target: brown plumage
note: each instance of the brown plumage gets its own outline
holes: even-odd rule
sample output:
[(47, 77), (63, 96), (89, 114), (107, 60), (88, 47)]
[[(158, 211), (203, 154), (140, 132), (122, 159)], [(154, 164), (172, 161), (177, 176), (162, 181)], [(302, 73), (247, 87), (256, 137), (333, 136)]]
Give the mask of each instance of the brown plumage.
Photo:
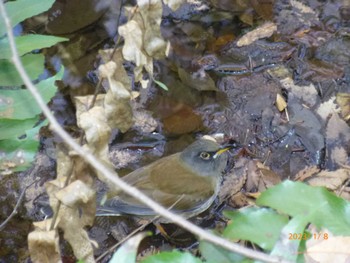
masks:
[[(162, 158), (123, 177), (126, 182), (137, 188), (157, 202), (165, 207), (169, 207), (173, 206), (171, 210), (186, 217), (190, 217), (198, 214), (207, 209), (213, 202), (218, 192), (221, 181), (221, 175), (227, 163), (227, 155), (222, 153), (227, 149), (222, 149), (219, 144), (210, 140), (200, 139), (189, 146), (182, 152), (178, 153)], [(137, 200), (121, 191), (117, 191), (117, 196), (110, 199), (101, 207), (98, 210), (97, 215), (113, 215), (128, 214), (142, 216), (154, 215), (154, 212)]]

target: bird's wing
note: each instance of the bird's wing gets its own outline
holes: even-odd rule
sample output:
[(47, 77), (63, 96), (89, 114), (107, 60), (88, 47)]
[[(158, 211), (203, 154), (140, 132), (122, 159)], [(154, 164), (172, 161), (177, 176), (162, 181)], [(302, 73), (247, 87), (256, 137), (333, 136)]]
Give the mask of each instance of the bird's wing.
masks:
[[(191, 211), (196, 210), (202, 207), (201, 211), (205, 210), (212, 202), (216, 192), (218, 183), (214, 178), (210, 178), (193, 175), (188, 168), (183, 165), (173, 166), (174, 162), (179, 164), (179, 154), (175, 154), (170, 156), (162, 158), (157, 162), (139, 169), (123, 177), (124, 181), (137, 188), (155, 201), (168, 208), (173, 207), (171, 210), (178, 212)], [(119, 192), (118, 196), (108, 200), (104, 206), (107, 210), (108, 207), (118, 209), (121, 213), (141, 215), (154, 215), (153, 211), (137, 200), (123, 192)]]

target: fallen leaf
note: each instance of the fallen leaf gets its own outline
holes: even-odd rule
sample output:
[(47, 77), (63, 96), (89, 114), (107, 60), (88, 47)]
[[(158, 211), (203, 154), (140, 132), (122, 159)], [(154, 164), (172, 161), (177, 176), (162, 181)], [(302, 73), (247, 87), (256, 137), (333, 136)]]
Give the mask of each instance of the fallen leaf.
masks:
[(335, 171), (322, 171), (316, 174), (310, 178), (306, 180), (307, 183), (312, 186), (322, 186), (334, 191), (338, 189), (343, 186), (344, 182), (350, 178), (350, 171), (346, 169), (339, 169)]
[(48, 232), (47, 227), (43, 228), (44, 225), (49, 226), (51, 222), (51, 219), (37, 223), (33, 223), (36, 229), (28, 234), (28, 247), (30, 255), (31, 262), (61, 262), (61, 259), (59, 243), (59, 235), (57, 229), (52, 230)]
[(277, 32), (277, 25), (272, 22), (266, 22), (266, 23), (251, 31), (246, 34), (239, 39), (238, 38), (237, 45), (238, 47), (247, 46), (251, 44), (257, 40), (264, 38), (270, 37), (276, 30)]
[(316, 166), (312, 166), (310, 167), (306, 167), (297, 173), (295, 177), (295, 181), (304, 181), (311, 177), (320, 171), (320, 169)]
[(340, 236), (330, 236), (327, 232), (323, 231), (323, 233), (317, 233), (312, 234), (311, 240), (315, 238), (316, 240), (318, 237), (318, 242), (310, 244), (309, 240), (306, 243), (305, 261), (310, 263), (313, 262), (331, 263), (336, 262), (350, 262), (350, 257), (349, 253), (350, 249), (350, 237)]
[(276, 106), (281, 113), (287, 106), (287, 104), (284, 98), (278, 93), (277, 92), (276, 99)]
[(339, 105), (340, 106), (342, 115), (345, 121), (346, 121), (350, 120), (350, 94), (348, 93), (337, 93), (336, 98), (336, 100)]

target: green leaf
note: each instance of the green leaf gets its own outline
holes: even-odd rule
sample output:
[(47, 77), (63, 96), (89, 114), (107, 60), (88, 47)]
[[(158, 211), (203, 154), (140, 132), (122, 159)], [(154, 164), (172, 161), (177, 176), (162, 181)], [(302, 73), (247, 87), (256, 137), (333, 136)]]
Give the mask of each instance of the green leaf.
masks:
[(205, 259), (207, 263), (218, 263), (216, 262), (225, 263), (229, 263), (233, 262), (238, 263), (246, 263), (253, 262), (253, 260), (244, 257), (240, 255), (224, 249), (218, 246), (217, 246), (205, 241), (200, 241), (199, 248), (201, 254)]
[[(21, 56), (33, 50), (41, 49), (47, 47), (49, 47), (56, 44), (56, 43), (69, 40), (69, 39), (65, 38), (52, 36), (42, 35), (23, 35), (25, 36), (20, 36), (15, 38), (15, 43), (20, 57)], [(7, 38), (5, 38), (0, 40), (0, 59), (10, 59), (12, 55), (10, 47)]]
[[(29, 91), (24, 89), (18, 90), (0, 90), (0, 118), (9, 119), (28, 119), (32, 118), (41, 113), (40, 107), (35, 103), (33, 103), (33, 98)], [(47, 104), (56, 92), (57, 89), (55, 85), (54, 86), (55, 81), (61, 79), (63, 74), (63, 67), (60, 72), (53, 77), (42, 81), (38, 84), (36, 86), (39, 92)]]
[(152, 233), (148, 232), (143, 232), (134, 236), (124, 243), (114, 254), (112, 258), (109, 262), (110, 263), (135, 263), (137, 254), (138, 247), (140, 243), (145, 237), (150, 235)]
[(228, 211), (223, 214), (230, 219), (231, 219), (231, 223), (226, 227), (223, 233), (224, 237), (231, 239), (241, 239), (250, 241), (258, 245), (264, 249), (272, 250), (272, 249), (279, 237), (280, 233), (282, 229), (288, 222), (288, 217), (283, 215), (278, 214), (274, 211), (270, 209), (262, 208), (255, 208), (251, 207), (237, 211)]
[(261, 194), (261, 195), (257, 200), (257, 205), (268, 206), (281, 212), (295, 217), (302, 216), (306, 221), (315, 225), (319, 228), (326, 228), (334, 234), (337, 235), (350, 235), (350, 203), (330, 192), (322, 187), (313, 187), (299, 182), (285, 181), (283, 183), (269, 189)]
[(281, 234), (279, 239), (272, 250), (271, 255), (280, 257), (288, 261), (292, 262), (296, 262), (299, 254), (298, 252), (300, 243), (304, 240), (305, 241), (310, 238), (307, 233), (303, 233), (308, 223), (303, 216), (297, 216), (292, 218), (288, 224), (282, 229)]
[[(24, 84), (20, 76), (15, 67), (10, 61), (5, 59), (0, 59), (0, 86), (19, 86)], [(37, 79), (39, 75), (43, 72), (44, 68), (44, 56), (41, 54), (29, 54), (22, 57), (21, 56), (21, 60), (25, 69), (31, 80)]]
[[(16, 0), (18, 1), (11, 2), (7, 2), (5, 5), (6, 10), (12, 26), (16, 26), (19, 22), (48, 10), (52, 5), (54, 2), (54, 0)], [(4, 24), (3, 26), (3, 21), (1, 21), (0, 32), (0, 37), (6, 33), (6, 30)]]
[(167, 85), (162, 82), (158, 81), (154, 79), (153, 80), (158, 86), (167, 91), (168, 91), (168, 87), (166, 86)]
[[(14, 172), (26, 170), (31, 164), (34, 159), (36, 153), (39, 145), (39, 141), (37, 135), (41, 127), (47, 124), (47, 120), (35, 128), (26, 131), (26, 138), (22, 139), (18, 139), (0, 140), (0, 152), (1, 156), (0, 163), (0, 172), (8, 169)], [(9, 168), (8, 165), (10, 162), (11, 166)]]
[(183, 262), (190, 263), (202, 263), (202, 261), (191, 254), (187, 252), (182, 252), (175, 250), (171, 252), (162, 252), (156, 255), (150, 256), (140, 262), (143, 263), (185, 263)]
[(0, 136), (0, 140), (8, 139), (12, 139), (24, 134), (26, 130), (28, 130), (32, 128), (39, 120), (39, 116), (30, 119), (20, 120), (4, 119), (0, 119), (0, 129), (1, 131)]

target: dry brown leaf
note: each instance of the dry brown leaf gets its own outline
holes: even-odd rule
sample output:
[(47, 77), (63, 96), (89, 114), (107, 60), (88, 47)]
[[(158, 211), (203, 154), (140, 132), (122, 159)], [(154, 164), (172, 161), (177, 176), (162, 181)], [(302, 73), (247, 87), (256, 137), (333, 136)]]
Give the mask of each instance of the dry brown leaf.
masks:
[(200, 130), (203, 126), (203, 122), (201, 116), (193, 111), (193, 109), (187, 105), (182, 104), (180, 108), (175, 112), (169, 116), (163, 119), (162, 120), (164, 128), (164, 131), (168, 134), (184, 134)]
[(341, 187), (343, 186), (344, 182), (350, 178), (350, 171), (346, 169), (339, 169), (335, 171), (322, 171), (306, 181), (306, 182), (312, 186), (322, 186), (327, 188), (333, 191), (337, 190)]
[(307, 6), (301, 2), (300, 2), (296, 0), (290, 0), (290, 2), (291, 6), (292, 6), (300, 10), (300, 13), (310, 13), (316, 15), (315, 11), (311, 8), (308, 6)]
[(112, 61), (104, 64), (99, 67), (99, 73), (102, 78), (107, 78), (109, 86), (107, 93), (104, 98), (103, 106), (105, 111), (104, 114), (106, 117), (107, 122), (111, 129), (118, 128), (122, 132), (126, 132), (133, 124), (132, 108), (130, 103), (131, 97), (130, 86), (125, 87), (123, 83), (116, 79), (119, 75), (123, 75), (125, 73), (115, 73), (121, 69), (123, 65), (119, 65)]
[(279, 176), (264, 165), (260, 162), (254, 161), (250, 161), (248, 165), (248, 174), (246, 187), (248, 192), (262, 192), (268, 188), (273, 186), (281, 182), (281, 180)]
[[(350, 249), (350, 237), (340, 236), (332, 236), (323, 231), (323, 233), (315, 233), (316, 238), (312, 238), (306, 242), (307, 251), (306, 249), (305, 258), (306, 262), (314, 263), (315, 262), (329, 263), (338, 262), (350, 262), (350, 257), (349, 253)], [(317, 242), (309, 242), (314, 241), (317, 237), (318, 238)]]
[(271, 169), (260, 162), (257, 162), (257, 167), (259, 170), (262, 176), (262, 179), (266, 188), (272, 187), (273, 186), (281, 182), (281, 180), (279, 176), (274, 172), (270, 170)]
[(240, 192), (240, 191), (243, 187), (246, 181), (247, 175), (247, 163), (250, 161), (246, 158), (239, 158), (235, 163), (235, 167), (229, 171), (229, 173), (224, 176), (224, 179), (218, 195), (220, 203), (229, 198), (231, 197), (234, 198), (230, 200), (230, 204), (237, 204), (238, 199), (242, 198), (234, 195)]
[[(73, 249), (74, 255), (78, 258), (83, 260), (86, 262), (94, 262), (93, 250), (92, 243), (87, 234), (84, 228), (88, 225), (92, 225), (94, 221), (96, 210), (95, 190), (91, 188), (93, 184), (93, 177), (89, 166), (78, 156), (71, 156), (60, 150), (57, 154), (57, 161), (58, 165), (57, 172), (57, 179), (46, 183), (45, 185), (50, 199), (50, 205), (54, 212), (54, 213), (58, 213), (56, 223), (57, 226), (64, 231), (64, 238), (69, 242)], [(73, 183), (64, 188), (65, 182), (68, 175)], [(59, 198), (66, 201), (68, 205), (61, 203), (59, 210), (57, 212)], [(84, 191), (77, 193), (77, 188)], [(77, 178), (82, 181), (76, 181)]]
[(238, 208), (244, 207), (248, 205), (250, 203), (247, 197), (244, 193), (240, 192), (237, 193), (232, 195), (228, 202), (228, 203), (231, 207)]
[[(152, 77), (153, 73), (153, 62), (152, 58), (147, 56), (143, 51), (143, 41), (142, 43), (143, 36), (143, 32), (139, 24), (136, 21), (132, 20), (124, 25), (119, 27), (118, 31), (120, 35), (124, 37), (125, 41), (123, 48), (123, 57), (127, 60), (135, 63), (136, 67), (135, 66), (134, 71), (135, 81), (140, 82), (142, 79), (142, 72), (144, 67), (149, 72)], [(148, 86), (142, 86), (145, 88)]]
[(336, 100), (339, 105), (341, 109), (341, 113), (345, 121), (346, 121), (350, 120), (350, 94), (348, 93), (338, 93), (336, 96)]
[(108, 123), (105, 112), (103, 108), (98, 106), (96, 106), (88, 111), (77, 115), (77, 123), (80, 128), (84, 130), (86, 138), (88, 145), (87, 143), (88, 148), (102, 160), (108, 162), (108, 144), (111, 132), (111, 129)]
[(70, 207), (74, 207), (74, 206), (78, 207), (82, 204), (88, 203), (91, 200), (95, 197), (95, 191), (91, 190), (91, 188), (80, 180), (76, 180), (70, 184), (66, 187), (56, 193), (56, 197), (65, 205)]
[(277, 92), (276, 99), (276, 106), (281, 113), (287, 106), (287, 104), (284, 98), (278, 93)]
[(311, 84), (308, 86), (301, 86), (295, 85), (293, 79), (289, 77), (286, 78), (279, 81), (283, 86), (285, 88), (290, 92), (294, 94), (297, 98), (301, 99), (304, 103), (306, 103), (308, 107), (312, 107), (312, 106), (316, 105), (318, 98), (317, 90), (313, 84)]
[(350, 128), (345, 121), (338, 116), (338, 114), (332, 114), (328, 122), (326, 131), (327, 139), (333, 141), (339, 141), (340, 138), (343, 138), (343, 141), (346, 142), (350, 141)]
[[(125, 88), (130, 91), (131, 89), (131, 81), (123, 65), (124, 61), (121, 48), (117, 48), (119, 49), (116, 49), (111, 60), (112, 61), (116, 64), (116, 68), (113, 75), (113, 79), (114, 79), (122, 83), (124, 87)], [(99, 53), (101, 56), (104, 62), (106, 63), (110, 61), (110, 57), (113, 51), (113, 49), (110, 49), (106, 50), (100, 50)]]
[(133, 119), (133, 113), (132, 108), (130, 103), (131, 95), (129, 91), (125, 89), (121, 82), (114, 81), (110, 83), (110, 88), (107, 93), (105, 98), (104, 103), (105, 112), (108, 123), (111, 128), (118, 128), (121, 132), (125, 132), (131, 128), (134, 122)]
[(264, 38), (270, 37), (276, 30), (277, 32), (277, 25), (272, 22), (267, 22), (257, 28), (249, 32), (240, 38), (237, 42), (237, 46), (239, 47), (246, 46), (251, 44), (257, 40)]
[(167, 43), (163, 39), (160, 28), (162, 17), (162, 1), (158, 0), (150, 0), (146, 1), (142, 0), (138, 0), (139, 10), (143, 19), (144, 31), (143, 41), (144, 41), (143, 45), (145, 52), (146, 50), (147, 55), (155, 59), (160, 59), (165, 57), (165, 51)]
[(28, 238), (28, 246), (31, 259), (32, 262), (48, 263), (51, 262), (61, 262), (61, 258), (60, 251), (58, 233), (56, 229), (55, 230), (47, 231), (48, 227), (51, 223), (51, 219), (36, 223), (33, 224), (36, 226), (35, 230), (29, 233)]
[(162, 2), (158, 0), (149, 0), (151, 1), (137, 0), (138, 8), (136, 12), (132, 16), (132, 20), (121, 26), (118, 29), (119, 34), (124, 37), (125, 43), (122, 50), (124, 59), (134, 62), (136, 65), (134, 72), (135, 81), (140, 82), (143, 88), (147, 88), (149, 81), (143, 79), (142, 73), (144, 68), (148, 72), (151, 79), (153, 78), (153, 58), (159, 59), (165, 57), (165, 52), (167, 44), (163, 39), (160, 30), (160, 25), (162, 17)]
[(320, 171), (320, 169), (316, 166), (312, 166), (310, 167), (306, 167), (297, 173), (295, 177), (295, 181), (304, 181), (309, 178), (311, 177)]

